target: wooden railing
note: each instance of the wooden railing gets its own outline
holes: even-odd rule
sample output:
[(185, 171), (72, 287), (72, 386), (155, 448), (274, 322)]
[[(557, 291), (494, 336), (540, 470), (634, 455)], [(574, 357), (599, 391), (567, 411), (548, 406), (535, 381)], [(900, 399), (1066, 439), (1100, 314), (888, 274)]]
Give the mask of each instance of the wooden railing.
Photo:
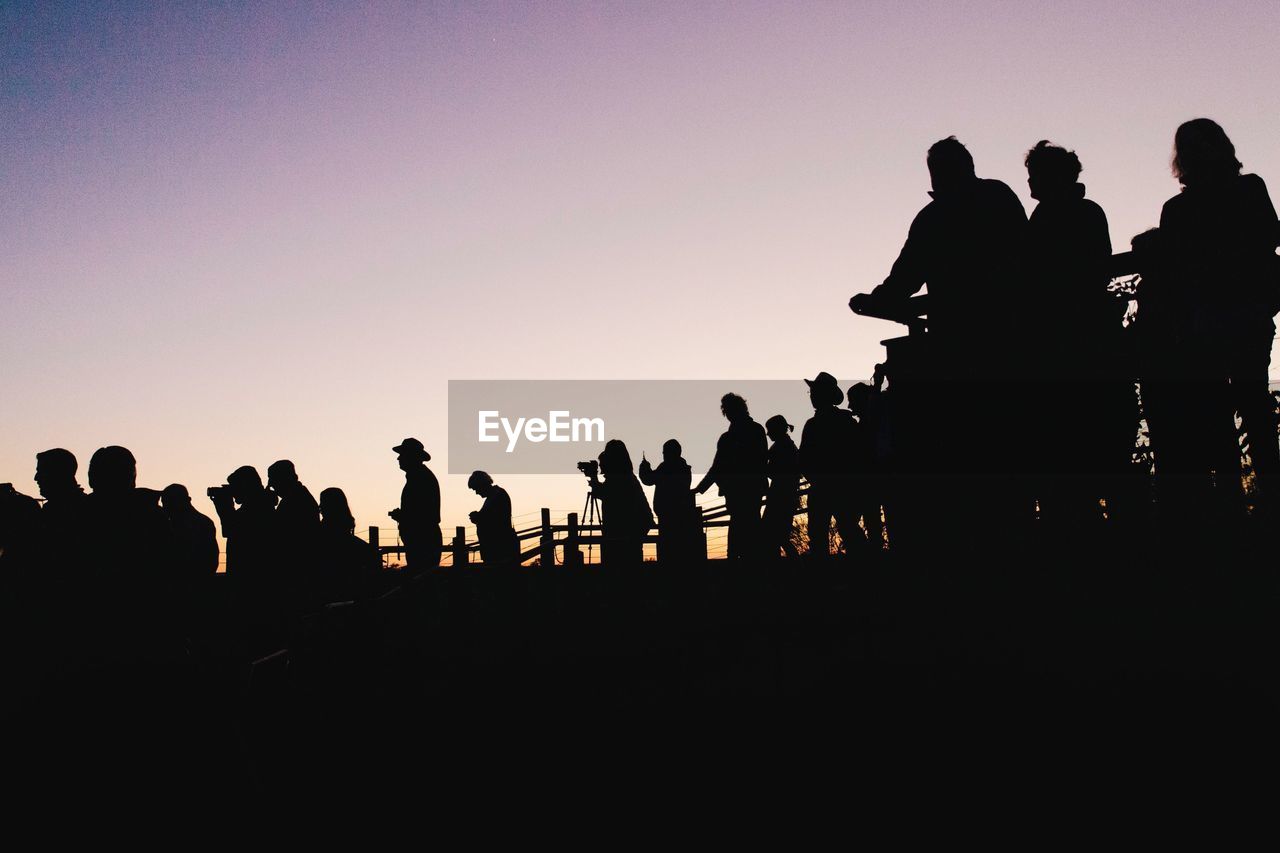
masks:
[[(568, 513), (564, 524), (554, 524), (550, 508), (541, 508), (540, 523), (515, 531), (521, 546), (519, 561), (522, 565), (536, 557), (543, 567), (558, 563), (573, 564), (580, 560), (580, 548), (599, 545), (605, 542), (601, 524), (581, 524), (577, 512)], [(445, 551), (451, 555), (452, 566), (469, 565), (473, 562), (472, 555), (479, 553), (479, 541), (467, 539), (467, 527), (455, 526), (455, 533)], [(706, 529), (728, 527), (730, 515), (725, 505), (721, 503), (710, 507), (699, 507), (705, 547)], [(405, 550), (403, 543), (385, 545), (380, 542), (381, 530), (377, 527), (369, 527), (368, 540), (383, 556), (402, 555)], [(643, 537), (643, 544), (656, 544), (660, 538), (656, 526)], [(805, 514), (798, 497), (792, 516)], [(802, 481), (798, 495), (807, 495), (808, 485)]]

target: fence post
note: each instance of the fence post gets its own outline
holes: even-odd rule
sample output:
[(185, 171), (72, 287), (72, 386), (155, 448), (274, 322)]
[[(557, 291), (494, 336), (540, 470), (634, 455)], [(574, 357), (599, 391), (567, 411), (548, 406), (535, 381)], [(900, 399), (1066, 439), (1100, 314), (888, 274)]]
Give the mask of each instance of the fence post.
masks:
[(550, 509), (543, 507), (541, 511), (541, 524), (542, 530), (540, 542), (540, 563), (542, 568), (552, 567), (555, 563), (554, 539), (551, 524)]
[(579, 549), (578, 513), (569, 513), (567, 519), (567, 531), (564, 543), (564, 557), (563, 561), (565, 566), (578, 566), (581, 562), (581, 554)]
[(465, 534), (465, 527), (461, 526), (456, 526), (455, 535), (452, 545), (453, 555), (453, 564), (455, 568), (467, 566), (469, 562)]
[(700, 521), (699, 528), (702, 546), (702, 555), (704, 561), (709, 559), (709, 549), (707, 531), (705, 520), (705, 509), (700, 506), (697, 507)]
[(368, 542), (376, 552), (380, 547), (380, 534), (379, 527), (375, 526), (371, 526), (368, 531), (369, 535)]

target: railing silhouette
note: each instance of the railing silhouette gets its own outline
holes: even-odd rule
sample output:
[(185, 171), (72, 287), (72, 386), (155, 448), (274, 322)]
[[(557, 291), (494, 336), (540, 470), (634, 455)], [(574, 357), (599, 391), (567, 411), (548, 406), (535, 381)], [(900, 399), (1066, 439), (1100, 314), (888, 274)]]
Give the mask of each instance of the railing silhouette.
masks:
[[(519, 563), (524, 564), (537, 557), (541, 566), (561, 565), (574, 565), (582, 562), (580, 548), (598, 546), (605, 542), (601, 524), (581, 524), (578, 512), (569, 512), (563, 524), (553, 523), (550, 508), (541, 508), (539, 524), (515, 530), (521, 546)], [(467, 528), (459, 524), (445, 550), (454, 566), (473, 564), (472, 555), (479, 552), (479, 541), (467, 538)], [(722, 502), (709, 507), (699, 507), (705, 550), (707, 529), (729, 527), (729, 512)], [(405, 549), (402, 543), (382, 545), (380, 527), (369, 527), (368, 540), (383, 557), (403, 554)], [(802, 481), (792, 517), (805, 514), (807, 510), (798, 499), (808, 493), (808, 484)], [(659, 542), (658, 525), (642, 538), (643, 544), (655, 544)]]

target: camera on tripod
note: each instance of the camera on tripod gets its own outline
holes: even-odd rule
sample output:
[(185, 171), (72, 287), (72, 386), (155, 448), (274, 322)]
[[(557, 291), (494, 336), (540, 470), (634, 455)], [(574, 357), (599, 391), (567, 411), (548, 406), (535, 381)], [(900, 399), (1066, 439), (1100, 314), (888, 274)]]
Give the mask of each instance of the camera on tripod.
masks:
[(596, 460), (577, 462), (577, 469), (586, 476), (593, 479), (598, 476), (599, 468), (599, 462)]

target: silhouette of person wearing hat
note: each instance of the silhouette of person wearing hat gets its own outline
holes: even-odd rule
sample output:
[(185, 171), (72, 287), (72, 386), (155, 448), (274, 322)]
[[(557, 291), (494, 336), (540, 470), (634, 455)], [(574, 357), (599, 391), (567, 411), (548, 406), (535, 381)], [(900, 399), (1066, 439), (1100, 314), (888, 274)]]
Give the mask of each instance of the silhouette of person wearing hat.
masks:
[(442, 532), (440, 527), (441, 513), (440, 487), (436, 475), (424, 464), (432, 458), (418, 439), (410, 437), (391, 449), (397, 454), (399, 467), (405, 472), (406, 483), (402, 491), (400, 506), (388, 513), (398, 523), (400, 539), (405, 544), (406, 568), (415, 571), (439, 566), (443, 542)]
[(473, 471), (468, 480), (468, 487), (485, 499), (480, 509), (469, 513), (470, 520), (476, 526), (478, 542), (482, 560), (486, 566), (509, 567), (519, 563), (519, 542), (512, 524), (512, 506), (510, 498), (506, 490), (496, 485), (490, 475), (483, 471)]
[(809, 554), (816, 557), (829, 555), (829, 531), (831, 520), (835, 519), (839, 533), (847, 549), (859, 534), (852, 496), (852, 456), (856, 439), (852, 414), (847, 410), (839, 408), (845, 397), (835, 377), (822, 371), (814, 380), (806, 380), (815, 414), (805, 422), (798, 451), (800, 470), (809, 482), (808, 503)]
[(797, 507), (800, 476), (798, 450), (790, 434), (795, 428), (780, 414), (767, 419), (765, 426), (767, 436), (772, 440), (767, 459), (767, 470), (769, 484), (762, 522), (762, 534), (770, 556), (776, 557), (779, 547), (787, 557), (797, 557), (797, 550), (791, 536), (795, 511)]
[(728, 539), (728, 559), (751, 559), (761, 553), (760, 538), (761, 502), (768, 488), (767, 469), (767, 441), (763, 427), (751, 417), (746, 401), (739, 394), (727, 393), (721, 399), (721, 412), (729, 423), (728, 429), (720, 436), (712, 465), (695, 489), (700, 494), (705, 493), (713, 483), (718, 486), (729, 516)]
[(656, 468), (643, 458), (638, 472), (641, 483), (654, 487), (653, 507), (659, 522), (658, 560), (683, 563), (700, 555), (700, 514), (691, 490), (692, 477), (690, 465), (682, 458), (681, 444), (674, 438), (664, 442), (662, 450), (663, 460)]

